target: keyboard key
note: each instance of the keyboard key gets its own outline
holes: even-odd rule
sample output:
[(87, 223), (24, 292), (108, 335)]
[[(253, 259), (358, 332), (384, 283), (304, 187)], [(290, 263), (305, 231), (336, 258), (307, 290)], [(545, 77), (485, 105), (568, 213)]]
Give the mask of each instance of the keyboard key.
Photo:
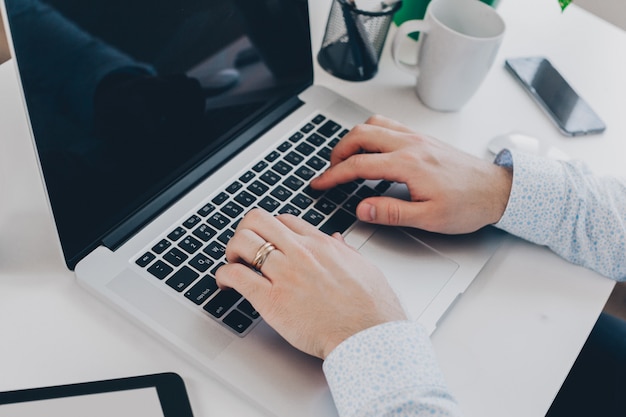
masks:
[(292, 166), (283, 161), (278, 161), (272, 168), (273, 170), (282, 175), (287, 175), (293, 168)]
[(320, 228), (320, 230), (325, 233), (330, 235), (336, 232), (342, 233), (350, 227), (357, 219), (354, 215), (342, 209), (338, 209)]
[(347, 183), (341, 184), (336, 187), (337, 188), (341, 190), (347, 194), (351, 194), (353, 192), (357, 189), (359, 185), (356, 182), (352, 181)]
[(202, 245), (200, 241), (191, 236), (187, 236), (177, 245), (181, 248), (188, 253), (191, 254), (195, 253), (196, 251), (200, 249)]
[(279, 211), (280, 214), (291, 214), (298, 217), (301, 212), (302, 211), (295, 207), (290, 204), (286, 204), (286, 205), (282, 207)]
[(256, 199), (256, 197), (255, 197), (246, 191), (242, 191), (234, 198), (235, 200), (236, 201), (245, 207), (249, 207)]
[(301, 142), (296, 148), (296, 150), (305, 156), (307, 156), (311, 154), (315, 149), (314, 147), (305, 142)]
[(317, 152), (317, 155), (321, 158), (327, 161), (330, 161), (331, 157), (332, 149), (328, 147), (324, 147)]
[(170, 240), (175, 241), (179, 240), (182, 237), (186, 234), (186, 230), (181, 227), (178, 227), (175, 229), (167, 236)]
[(230, 198), (226, 192), (221, 192), (211, 200), (214, 204), (219, 206), (220, 205)]
[(326, 118), (326, 117), (320, 114), (319, 114), (312, 119), (312, 123), (317, 124), (319, 124), (323, 122)]
[(268, 166), (267, 162), (263, 161), (259, 161), (257, 164), (252, 167), (252, 170), (258, 173), (259, 172), (260, 172)]
[(284, 152), (288, 150), (288, 149), (292, 147), (292, 145), (290, 142), (286, 141), (287, 142), (283, 142), (277, 149), (281, 152)]
[(229, 309), (242, 298), (240, 294), (234, 290), (230, 289), (231, 290), (224, 290), (220, 291), (204, 306), (204, 310), (205, 310), (214, 316), (220, 318)]
[(331, 137), (341, 129), (341, 126), (335, 122), (331, 120), (328, 120), (316, 131), (328, 138), (330, 138)]
[(280, 157), (280, 155), (277, 151), (273, 151), (265, 157), (265, 160), (269, 162), (272, 162), (276, 160), (276, 159)]
[(230, 221), (231, 220), (224, 215), (219, 213), (215, 213), (208, 219), (208, 223), (213, 226), (219, 230), (223, 229)]
[(306, 221), (315, 226), (319, 225), (323, 220), (324, 216), (318, 212), (312, 209), (310, 210), (304, 214), (302, 218)]
[(291, 203), (301, 209), (305, 209), (306, 208), (313, 203), (312, 199), (302, 194), (297, 194), (291, 201)]
[(243, 312), (250, 317), (254, 319), (258, 318), (260, 316), (258, 312), (257, 312), (249, 301), (244, 298), (239, 304), (237, 307), (237, 309)]
[(203, 252), (207, 254), (212, 258), (216, 260), (220, 259), (225, 253), (225, 247), (220, 244), (220, 243), (213, 241), (208, 244), (203, 250)]
[(292, 193), (291, 191), (280, 185), (279, 185), (270, 193), (271, 195), (281, 201), (285, 201), (289, 198), (291, 197)]
[(156, 254), (160, 254), (164, 252), (171, 244), (167, 239), (162, 239), (162, 240), (152, 247), (152, 251), (156, 253)]
[(351, 196), (342, 206), (343, 208), (352, 213), (355, 215), (358, 204), (363, 200), (357, 196)]
[(309, 196), (314, 199), (316, 199), (320, 197), (324, 194), (324, 190), (319, 190), (313, 189), (309, 184), (308, 186), (304, 188), (303, 192), (307, 194)]
[(237, 204), (233, 202), (228, 203), (222, 207), (221, 211), (231, 218), (234, 218), (240, 215), (244, 211), (243, 207), (242, 207)]
[(195, 304), (200, 305), (210, 297), (214, 293), (218, 290), (218, 286), (215, 279), (210, 276), (206, 275), (202, 278), (185, 293), (185, 297), (189, 299), (195, 303)]
[(225, 262), (220, 262), (210, 271), (213, 276), (215, 276), (217, 272), (217, 270), (221, 267), (225, 265)]
[(192, 234), (200, 239), (205, 242), (209, 241), (216, 233), (216, 231), (212, 229), (212, 228), (205, 224), (202, 224), (192, 232)]
[(324, 198), (323, 198), (317, 202), (314, 207), (316, 209), (324, 214), (328, 215), (334, 211), (337, 206), (335, 204)]
[(272, 212), (277, 209), (280, 205), (280, 203), (274, 199), (269, 196), (265, 196), (259, 203), (259, 207), (260, 207), (271, 213)]
[(392, 184), (391, 182), (384, 180), (382, 181), (381, 181), (374, 187), (375, 191), (381, 194), (388, 190)]
[(193, 258), (189, 261), (189, 266), (190, 265), (194, 268), (200, 272), (204, 272), (208, 270), (214, 263), (213, 261), (203, 254), (201, 253), (199, 254), (198, 254)]
[(255, 173), (251, 171), (248, 171), (245, 173), (240, 177), (239, 178), (240, 181), (244, 183), (248, 183), (255, 175)]
[(306, 140), (313, 145), (318, 147), (325, 143), (326, 139), (316, 133), (312, 133), (312, 134), (308, 136)]
[(269, 188), (264, 184), (259, 181), (255, 181), (246, 188), (254, 194), (258, 196), (260, 196), (264, 194)]
[(312, 168), (317, 171), (320, 171), (325, 167), (326, 163), (325, 161), (321, 159), (316, 156), (311, 157), (306, 163), (306, 165), (310, 166)]
[(285, 160), (295, 166), (296, 166), (301, 163), (304, 159), (301, 155), (293, 151), (289, 153), (284, 157)]
[(191, 284), (200, 275), (194, 271), (190, 267), (184, 266), (179, 270), (170, 278), (166, 282), (169, 286), (175, 289), (176, 291), (181, 292)]
[(273, 185), (277, 183), (281, 179), (279, 175), (272, 171), (268, 170), (269, 171), (265, 171), (261, 176), (260, 179), (269, 185)]
[(205, 217), (211, 213), (215, 208), (215, 206), (209, 203), (208, 203), (200, 209), (197, 213), (203, 217)]
[(298, 178), (292, 175), (283, 181), (284, 185), (290, 189), (294, 191), (296, 191), (304, 185), (304, 182)]
[(149, 272), (157, 278), (162, 280), (173, 271), (173, 268), (160, 260), (158, 260), (148, 268), (148, 272)]
[(349, 196), (338, 188), (334, 188), (329, 190), (325, 193), (325, 197), (329, 199), (331, 201), (336, 204), (340, 204)]
[(300, 129), (302, 132), (307, 133), (311, 132), (315, 127), (313, 124), (309, 123), (307, 123)]
[(180, 249), (173, 247), (163, 256), (164, 259), (174, 266), (178, 266), (182, 264), (188, 257), (185, 253), (180, 250)]
[(135, 263), (141, 267), (145, 267), (157, 257), (151, 252), (147, 252), (143, 255), (138, 259), (137, 259)]
[(295, 172), (296, 175), (304, 180), (308, 180), (312, 178), (316, 173), (316, 172), (309, 168), (304, 166), (298, 168)]
[(252, 325), (253, 321), (242, 313), (236, 310), (232, 310), (223, 320), (224, 323), (239, 333), (243, 333), (246, 330)]
[(201, 222), (201, 218), (200, 217), (196, 215), (192, 215), (191, 217), (186, 220), (183, 224), (184, 227), (188, 229), (190, 229), (194, 227)]
[(297, 132), (295, 133), (289, 137), (289, 141), (295, 143), (297, 142), (304, 137), (304, 134), (300, 132)]
[(242, 184), (237, 181), (236, 181), (231, 184), (231, 185), (227, 187), (226, 191), (230, 194), (233, 194), (242, 187)]
[(217, 239), (222, 243), (225, 245), (227, 245), (230, 240), (234, 235), (234, 231), (229, 229), (226, 229)]
[(375, 191), (375, 190), (365, 185), (363, 186), (362, 186), (357, 190), (356, 195), (363, 199), (373, 196), (376, 196), (380, 194)]

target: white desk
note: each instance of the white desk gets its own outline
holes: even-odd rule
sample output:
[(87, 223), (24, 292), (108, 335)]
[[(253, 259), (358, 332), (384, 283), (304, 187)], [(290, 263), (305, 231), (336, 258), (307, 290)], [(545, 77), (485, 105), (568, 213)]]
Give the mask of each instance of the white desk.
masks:
[[(623, 96), (626, 91), (626, 34), (572, 5), (562, 16), (554, 0), (503, 0), (499, 9), (506, 19), (508, 31), (495, 65), (480, 91), (461, 112), (449, 114), (432, 112), (420, 104), (411, 88), (414, 80), (394, 68), (385, 49), (379, 74), (367, 83), (348, 83), (317, 70), (317, 82), (329, 86), (373, 110), (392, 117), (478, 155), (484, 155), (488, 138), (513, 129), (532, 134), (588, 162), (597, 172), (626, 175), (626, 118), (623, 114)], [(71, 273), (65, 269), (54, 235), (26, 130), (12, 64), (0, 65), (0, 275), (0, 390), (109, 378), (164, 371), (177, 371), (186, 381), (196, 417), (223, 416), (258, 416), (244, 400), (227, 390), (77, 286)], [(544, 249), (510, 237), (506, 241), (432, 337), (447, 380), (468, 416), (543, 417), (610, 293), (612, 282), (584, 269), (571, 265)], [(601, 136), (573, 139), (563, 138), (502, 67), (505, 56), (546, 54), (607, 122), (608, 130)], [(318, 51), (331, 0), (316, 0), (311, 3), (314, 53)]]

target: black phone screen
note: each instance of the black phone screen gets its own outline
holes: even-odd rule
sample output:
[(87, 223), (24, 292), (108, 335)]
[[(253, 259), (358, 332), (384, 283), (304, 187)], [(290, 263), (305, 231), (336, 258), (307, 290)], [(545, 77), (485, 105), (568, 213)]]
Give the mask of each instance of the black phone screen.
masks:
[(547, 59), (540, 57), (531, 57), (527, 58), (506, 59), (506, 67), (522, 84), (531, 95), (543, 108), (557, 124), (561, 131), (568, 135), (581, 135), (601, 132), (605, 130), (605, 124), (591, 108), (575, 91)]

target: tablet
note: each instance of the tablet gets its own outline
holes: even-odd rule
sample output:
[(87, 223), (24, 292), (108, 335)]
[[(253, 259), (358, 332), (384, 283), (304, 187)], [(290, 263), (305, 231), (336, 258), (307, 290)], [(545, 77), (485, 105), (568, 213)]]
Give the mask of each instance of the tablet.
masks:
[(90, 382), (3, 392), (0, 393), (0, 417), (31, 417), (36, 416), (57, 417), (112, 417), (193, 417), (185, 386), (181, 377), (174, 373), (155, 374)]

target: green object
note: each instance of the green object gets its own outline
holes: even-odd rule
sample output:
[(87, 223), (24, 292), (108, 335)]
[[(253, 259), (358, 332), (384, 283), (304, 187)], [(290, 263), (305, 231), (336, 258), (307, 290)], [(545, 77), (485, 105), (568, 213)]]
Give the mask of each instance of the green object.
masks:
[(393, 22), (398, 26), (407, 21), (411, 20), (420, 19), (424, 18), (426, 9), (430, 0), (404, 0), (401, 8), (395, 13), (393, 18)]
[(571, 0), (559, 0), (559, 4), (562, 10), (563, 12), (567, 6), (571, 3)]
[[(393, 21), (398, 27), (403, 23), (410, 20), (423, 19), (430, 0), (403, 0), (401, 8), (394, 14)], [(500, 0), (479, 0), (493, 7), (496, 7)], [(415, 33), (410, 35), (413, 39), (417, 40), (419, 33)], [(572, 0), (558, 0), (561, 2), (568, 2)]]

